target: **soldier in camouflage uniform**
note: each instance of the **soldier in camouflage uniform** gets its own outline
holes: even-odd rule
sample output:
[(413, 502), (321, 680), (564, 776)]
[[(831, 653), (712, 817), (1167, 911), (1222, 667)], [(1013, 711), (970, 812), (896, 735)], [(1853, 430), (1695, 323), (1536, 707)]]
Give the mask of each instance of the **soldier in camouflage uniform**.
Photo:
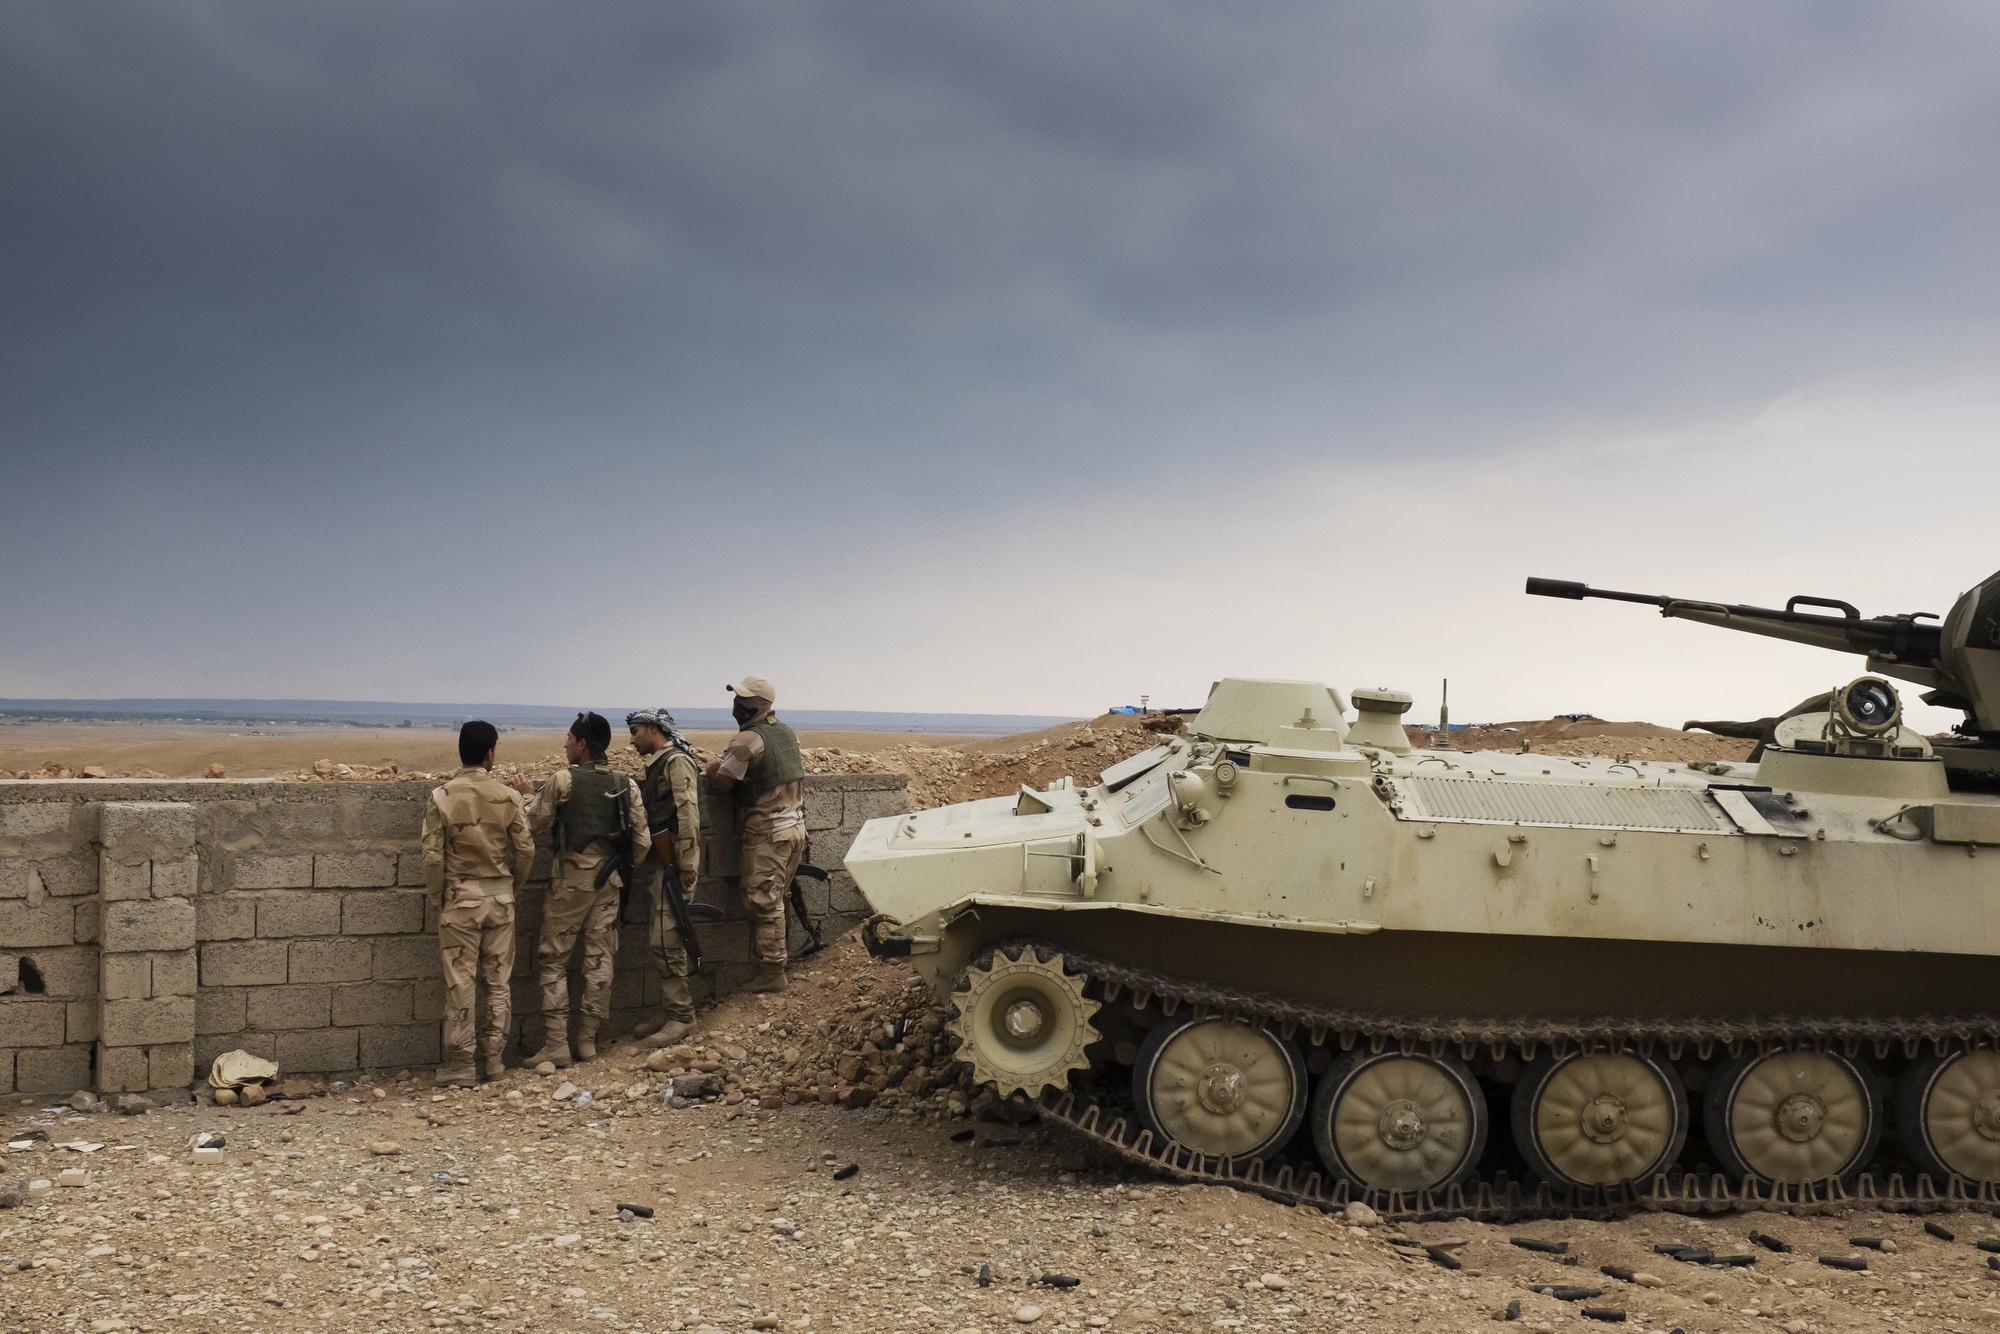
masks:
[(741, 882), (746, 911), (752, 923), (756, 969), (745, 991), (776, 992), (786, 989), (787, 935), (784, 898), (804, 854), (807, 838), (803, 805), (803, 765), (796, 733), (774, 716), (775, 688), (768, 678), (752, 674), (726, 688), (736, 695), (732, 710), (741, 730), (731, 739), (722, 757), (709, 765), (706, 772), (719, 790), (736, 794), (742, 843)]
[(666, 877), (675, 876), (683, 897), (691, 895), (699, 875), (700, 773), (693, 751), (676, 727), (671, 713), (663, 709), (636, 710), (625, 718), (634, 749), (648, 760), (639, 786), (653, 840), (651, 857), (640, 865), (636, 884), (650, 895), (651, 922), (649, 940), (661, 980), (662, 1016), (640, 1024), (633, 1032), (653, 1047), (671, 1046), (687, 1034), (694, 1020), (689, 958), (666, 900)]
[(580, 936), (583, 945), (582, 983), (575, 1048), (576, 1059), (594, 1059), (596, 1034), (609, 1012), (609, 997), (617, 942), (621, 879), (615, 872), (600, 889), (593, 884), (601, 864), (619, 854), (620, 805), (629, 828), (630, 866), (643, 865), (651, 845), (641, 795), (632, 780), (612, 772), (605, 763), (611, 734), (608, 720), (593, 712), (580, 714), (563, 743), (571, 766), (554, 774), (535, 795), (526, 812), (537, 833), (553, 825), (556, 859), (534, 958), (546, 1026), (544, 1046), (527, 1061), (532, 1065), (546, 1060), (560, 1067), (570, 1066), (568, 969)]
[(502, 1075), (511, 1015), (510, 979), (515, 955), (515, 894), (526, 882), (535, 857), (534, 844), (520, 795), (490, 775), (497, 748), (497, 731), (489, 722), (469, 721), (461, 728), (458, 745), (462, 766), (444, 785), (433, 790), (425, 806), (421, 836), (427, 891), (432, 904), (439, 909), (439, 938), (447, 992), (442, 1035), (445, 1061), (437, 1076), (439, 1083), (474, 1087), (475, 1005), (479, 983), (485, 985), (485, 1000), (476, 1029), (477, 1048), (488, 1079)]

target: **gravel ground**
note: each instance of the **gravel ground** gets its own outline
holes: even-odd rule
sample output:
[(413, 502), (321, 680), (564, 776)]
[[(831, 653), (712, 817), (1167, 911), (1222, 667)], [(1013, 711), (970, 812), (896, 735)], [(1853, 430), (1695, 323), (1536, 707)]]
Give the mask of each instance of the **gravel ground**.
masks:
[[(554, 1076), (517, 1071), (476, 1091), (434, 1091), (427, 1074), (251, 1108), (174, 1104), (139, 1116), (76, 1115), (9, 1101), (7, 1137), (48, 1136), (0, 1159), (6, 1175), (53, 1181), (66, 1166), (85, 1170), (84, 1185), (42, 1187), (0, 1215), (0, 1327), (10, 1330), (329, 1330), (459, 1326), (497, 1329), (995, 1331), (1014, 1329), (1354, 1331), (1484, 1328), (1516, 1300), (1525, 1329), (1589, 1328), (1580, 1307), (1618, 1308), (1636, 1330), (2000, 1330), (2000, 1288), (1973, 1242), (2000, 1235), (1994, 1220), (1968, 1213), (1937, 1216), (1957, 1240), (1929, 1237), (1916, 1217), (1864, 1211), (1837, 1218), (1641, 1216), (1621, 1221), (1365, 1226), (1215, 1188), (1178, 1186), (1085, 1160), (1081, 1146), (1043, 1131), (908, 1108), (661, 1102), (666, 1080), (628, 1046)], [(703, 1059), (745, 1033), (781, 1039), (785, 998), (736, 997), (708, 1018)], [(1739, 1271), (1677, 1263), (1651, 1247), (1672, 1240), (1739, 1255), (1759, 1227), (1798, 1248)], [(1600, 1287), (1602, 1296), (1571, 1304), (1529, 1291), (1538, 1283)], [(1509, 1245), (1510, 1236), (1566, 1241), (1576, 1264)], [(225, 1135), (222, 1155), (197, 1161), (187, 1143), (202, 1130)], [(1866, 1257), (1866, 1274), (1820, 1267), (1819, 1254)], [(1464, 1267), (1452, 1272), (1397, 1238), (1434, 1245)], [(1660, 1286), (1601, 1276), (1605, 1264), (1641, 1271)], [(1890, 1239), (1893, 1254), (1850, 1246), (1862, 1234)], [(593, 1093), (589, 1106), (556, 1096), (565, 1084)], [(647, 1205), (654, 1217), (620, 1217), (619, 1204)], [(56, 1146), (74, 1140), (105, 1145), (87, 1154)]]

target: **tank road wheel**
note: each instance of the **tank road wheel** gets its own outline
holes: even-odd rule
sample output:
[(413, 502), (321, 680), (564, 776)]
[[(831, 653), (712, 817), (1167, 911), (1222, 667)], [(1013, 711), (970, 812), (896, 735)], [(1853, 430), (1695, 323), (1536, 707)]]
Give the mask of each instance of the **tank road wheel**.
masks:
[(1308, 1096), (1305, 1063), (1294, 1045), (1267, 1029), (1221, 1018), (1188, 1018), (1160, 1022), (1141, 1045), (1133, 1071), (1134, 1096), (1141, 1122), (1156, 1134), (1203, 1154), (1241, 1163), (1273, 1153), (1294, 1135), (1304, 1115)]
[(1092, 1020), (1101, 1003), (1082, 994), (1088, 978), (1070, 975), (1060, 953), (1043, 961), (1033, 949), (1023, 948), (1015, 958), (998, 951), (985, 966), (971, 965), (969, 989), (954, 996), (958, 1012), (946, 1027), (961, 1039), (960, 1058), (970, 1062), (976, 1081), (992, 1082), (1003, 1097), (1018, 1091), (1037, 1098), (1047, 1086), (1066, 1086), (1070, 1072), (1088, 1067), (1085, 1048), (1101, 1036)]
[(1960, 1050), (1941, 1056), (1930, 1056), (1912, 1062), (1905, 1070), (1896, 1089), (1896, 1115), (1902, 1143), (1921, 1169), (1941, 1185), (1952, 1173), (1975, 1182), (2000, 1182), (2000, 1054), (1992, 1050)]
[(1864, 1068), (1842, 1056), (1792, 1050), (1759, 1057), (1751, 1051), (1719, 1065), (1710, 1077), (1704, 1099), (1704, 1124), (1709, 1143), (1732, 1175), (1788, 1185), (1857, 1173), (1874, 1153), (1882, 1128), (1882, 1105)]
[(1311, 1129), (1319, 1155), (1329, 1170), (1355, 1187), (1399, 1191), (1434, 1190), (1464, 1179), (1475, 1170), (1489, 1131), (1484, 1098), (1471, 1072), (1457, 1058), (1374, 1054), (1356, 1049), (1338, 1060), (1321, 1078), (1311, 1108)]
[(1559, 1058), (1541, 1056), (1524, 1068), (1513, 1097), (1512, 1128), (1517, 1145), (1535, 1173), (1557, 1188), (1613, 1186), (1627, 1180), (1643, 1184), (1675, 1162), (1687, 1135), (1688, 1107), (1685, 1090), (1676, 1072), (1663, 1061), (1626, 1054), (1573, 1054)]

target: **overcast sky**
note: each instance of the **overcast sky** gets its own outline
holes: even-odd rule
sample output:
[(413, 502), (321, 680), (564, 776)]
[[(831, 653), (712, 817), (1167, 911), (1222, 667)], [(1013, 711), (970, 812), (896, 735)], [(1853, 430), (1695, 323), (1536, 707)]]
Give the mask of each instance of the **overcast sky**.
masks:
[(1410, 688), (1427, 716), (1448, 674), (1459, 719), (1576, 711), (1659, 720), (1771, 712), (1860, 672), (1860, 660), (1667, 622), (1638, 607), (1524, 599), (1527, 574), (1735, 601), (1842, 596), (1871, 613), (1937, 610), (2000, 564), (2000, 9), (1975, 3), (1039, 3), (210, 3), (11, 0), (0, 11), (0, 696), (220, 696), (720, 703), (723, 680), (760, 670), (798, 707), (1087, 713), (1138, 696), (1194, 704), (1217, 675), (1275, 675)]

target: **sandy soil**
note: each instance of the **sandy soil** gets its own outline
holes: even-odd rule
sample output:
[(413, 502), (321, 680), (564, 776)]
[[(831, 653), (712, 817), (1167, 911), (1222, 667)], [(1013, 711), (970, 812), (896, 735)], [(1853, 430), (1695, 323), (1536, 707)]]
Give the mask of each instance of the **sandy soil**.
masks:
[[(823, 1102), (829, 1054), (888, 1067), (902, 1054), (880, 1025), (921, 1034), (936, 1016), (904, 967), (871, 963), (849, 944), (807, 963), (787, 995), (732, 998), (707, 1015), (688, 1045), (653, 1060), (630, 1045), (551, 1076), (520, 1070), (471, 1092), (433, 1090), (426, 1071), (353, 1087), (299, 1081), (290, 1097), (254, 1108), (179, 1104), (135, 1116), (77, 1115), (10, 1098), (0, 1113), (7, 1140), (44, 1136), (0, 1159), (0, 1174), (49, 1183), (67, 1166), (85, 1170), (83, 1186), (30, 1189), (22, 1207), (0, 1211), (0, 1307), (7, 1330), (139, 1331), (453, 1328), (729, 1332), (760, 1329), (996, 1334), (1004, 1329), (1294, 1332), (1486, 1329), (1518, 1301), (1518, 1326), (1543, 1334), (1591, 1328), (1580, 1308), (1620, 1311), (1631, 1330), (1808, 1334), (2000, 1329), (2000, 1286), (1974, 1243), (2000, 1236), (1994, 1220), (1967, 1212), (1934, 1216), (1956, 1239), (1926, 1236), (1921, 1218), (1868, 1211), (1833, 1217), (1641, 1215), (1617, 1222), (1363, 1224), (1216, 1188), (1177, 1185), (1090, 1157), (1057, 1131), (970, 1119), (946, 1094), (885, 1094), (860, 1107)], [(1759, 1259), (1746, 1271), (1678, 1264), (1651, 1248), (1669, 1240)], [(662, 1093), (700, 1076), (719, 1086), (710, 1100), (664, 1104)], [(226, 1136), (224, 1156), (198, 1162), (187, 1141), (202, 1130)], [(1567, 1242), (1574, 1264), (1510, 1245), (1515, 1237)], [(1531, 1290), (1552, 1283), (1596, 1288), (1600, 1295), (1567, 1303)], [(1397, 1239), (1440, 1246), (1463, 1266), (1449, 1271)], [(1865, 1274), (1822, 1268), (1819, 1255), (1866, 1258)], [(1793, 1254), (1754, 1251), (1752, 1230), (1784, 1238)], [(1893, 1254), (1855, 1248), (1850, 1237), (1888, 1238)], [(619, 1204), (648, 1206), (654, 1216), (621, 1218)], [(1636, 1271), (1632, 1282), (1602, 1275), (1605, 1264)], [(105, 1146), (87, 1154), (56, 1146), (73, 1141)]]
[[(455, 730), (382, 728), (266, 729), (258, 735), (241, 726), (108, 723), (19, 723), (0, 725), (0, 771), (29, 775), (53, 764), (80, 775), (87, 765), (102, 768), (108, 776), (201, 777), (212, 764), (221, 764), (229, 777), (274, 777), (310, 770), (317, 761), (377, 768), (394, 764), (402, 774), (449, 772), (457, 767)], [(801, 733), (802, 744), (869, 753), (922, 740), (927, 745), (949, 745), (961, 739), (936, 735), (839, 731)], [(506, 732), (498, 752), (502, 762), (523, 762), (561, 753), (560, 732)], [(690, 742), (715, 751), (728, 740), (725, 732), (691, 732)]]

